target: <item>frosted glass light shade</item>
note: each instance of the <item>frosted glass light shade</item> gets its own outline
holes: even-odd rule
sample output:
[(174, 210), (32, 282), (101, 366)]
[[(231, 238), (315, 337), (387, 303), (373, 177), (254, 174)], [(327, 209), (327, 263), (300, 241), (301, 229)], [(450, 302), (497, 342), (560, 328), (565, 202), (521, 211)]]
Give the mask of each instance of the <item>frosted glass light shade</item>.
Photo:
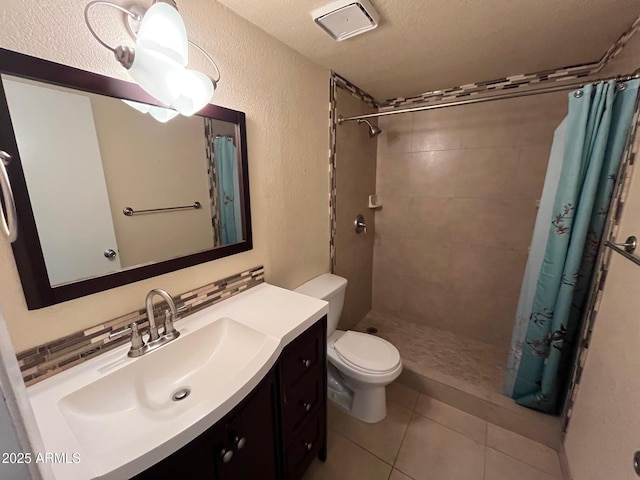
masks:
[(135, 49), (134, 61), (128, 71), (132, 79), (142, 87), (145, 91), (165, 105), (170, 105), (177, 100), (181, 93), (180, 84), (172, 80), (175, 77), (179, 77), (184, 70), (182, 66), (163, 55), (147, 48), (139, 47)]
[(129, 106), (142, 113), (145, 114), (149, 113), (150, 110), (152, 106), (151, 105), (133, 101), (129, 100), (126, 100), (122, 99), (122, 103), (123, 102)]
[(176, 9), (169, 4), (160, 2), (151, 6), (144, 15), (137, 35), (137, 39), (136, 43), (138, 47), (149, 49), (165, 55), (182, 66), (186, 66), (188, 62), (188, 42), (186, 30), (182, 17)]
[(171, 109), (156, 106), (138, 102), (127, 100), (121, 100), (125, 103), (131, 107), (144, 114), (149, 114), (157, 121), (162, 123), (166, 123), (177, 116), (180, 113)]
[(154, 119), (161, 123), (166, 123), (174, 118), (180, 114), (175, 110), (154, 106), (152, 106), (149, 113)]
[(213, 95), (215, 88), (211, 79), (199, 71), (185, 69), (172, 75), (172, 81), (179, 85), (180, 94), (170, 105), (180, 113), (185, 116), (191, 116), (203, 108), (209, 102)]

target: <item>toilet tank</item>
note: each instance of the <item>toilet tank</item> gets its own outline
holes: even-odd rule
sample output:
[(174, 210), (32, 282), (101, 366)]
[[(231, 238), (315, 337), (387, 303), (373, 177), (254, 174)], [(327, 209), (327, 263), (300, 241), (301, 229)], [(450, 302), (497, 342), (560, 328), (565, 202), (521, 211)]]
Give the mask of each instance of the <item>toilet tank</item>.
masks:
[(327, 336), (331, 335), (336, 329), (342, 312), (347, 284), (347, 280), (339, 276), (327, 273), (314, 278), (298, 287), (294, 291), (302, 294), (321, 299), (329, 302), (329, 311), (327, 321)]

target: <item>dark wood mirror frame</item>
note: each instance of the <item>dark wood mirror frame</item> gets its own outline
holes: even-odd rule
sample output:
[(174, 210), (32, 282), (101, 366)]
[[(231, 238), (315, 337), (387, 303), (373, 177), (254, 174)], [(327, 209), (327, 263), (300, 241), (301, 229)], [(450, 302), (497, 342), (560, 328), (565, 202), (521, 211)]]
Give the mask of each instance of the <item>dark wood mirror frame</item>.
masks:
[[(0, 148), (11, 155), (12, 159), (7, 168), (15, 199), (18, 218), (18, 237), (12, 246), (26, 301), (29, 310), (41, 308), (152, 277), (250, 250), (253, 246), (251, 225), (245, 113), (209, 104), (198, 115), (235, 124), (238, 135), (237, 149), (241, 159), (239, 178), (243, 194), (242, 213), (244, 241), (192, 254), (71, 283), (51, 286), (49, 280), (29, 196), (3, 86), (0, 81)], [(161, 106), (156, 100), (144, 92), (138, 85), (7, 50), (0, 48), (0, 73), (43, 82), (86, 92)]]

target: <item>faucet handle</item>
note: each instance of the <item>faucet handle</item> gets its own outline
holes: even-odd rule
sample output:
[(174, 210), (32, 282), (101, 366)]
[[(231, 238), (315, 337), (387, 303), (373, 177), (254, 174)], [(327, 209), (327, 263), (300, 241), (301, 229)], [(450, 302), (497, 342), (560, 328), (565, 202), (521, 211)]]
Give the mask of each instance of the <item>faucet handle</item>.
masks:
[(131, 346), (127, 356), (134, 357), (140, 355), (145, 345), (141, 334), (139, 331), (139, 323), (133, 322), (128, 327), (121, 330), (115, 333), (109, 333), (109, 339), (111, 340), (118, 339), (128, 334), (131, 334)]
[[(170, 309), (165, 309), (165, 319), (163, 336), (170, 339), (174, 339), (178, 337), (180, 333), (175, 329), (173, 322), (178, 318), (177, 314), (173, 314)], [(178, 311), (186, 309), (184, 307), (178, 310)]]
[(133, 337), (134, 329), (139, 336), (138, 329), (138, 323), (134, 322), (127, 327), (119, 330), (115, 332), (110, 333), (108, 339), (113, 340), (121, 338), (126, 335), (131, 334)]
[(131, 350), (143, 348), (144, 342), (142, 336), (139, 331), (139, 324), (135, 322), (130, 325), (131, 335)]

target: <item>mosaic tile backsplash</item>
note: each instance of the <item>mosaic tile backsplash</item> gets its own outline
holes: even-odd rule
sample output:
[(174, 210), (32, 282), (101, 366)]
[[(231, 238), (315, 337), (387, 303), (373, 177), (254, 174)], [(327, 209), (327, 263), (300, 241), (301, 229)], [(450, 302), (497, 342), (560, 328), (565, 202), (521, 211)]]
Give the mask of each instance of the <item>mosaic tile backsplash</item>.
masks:
[[(18, 353), (17, 358), (25, 384), (29, 386), (52, 376), (99, 355), (129, 342), (129, 335), (115, 339), (110, 339), (109, 335), (122, 329), (134, 322), (139, 323), (141, 332), (146, 333), (149, 327), (145, 308), (138, 310), (42, 345)], [(172, 297), (180, 310), (180, 319), (185, 317), (264, 282), (264, 266), (259, 266)], [(168, 307), (165, 301), (153, 305), (156, 318), (164, 318), (164, 312)]]

